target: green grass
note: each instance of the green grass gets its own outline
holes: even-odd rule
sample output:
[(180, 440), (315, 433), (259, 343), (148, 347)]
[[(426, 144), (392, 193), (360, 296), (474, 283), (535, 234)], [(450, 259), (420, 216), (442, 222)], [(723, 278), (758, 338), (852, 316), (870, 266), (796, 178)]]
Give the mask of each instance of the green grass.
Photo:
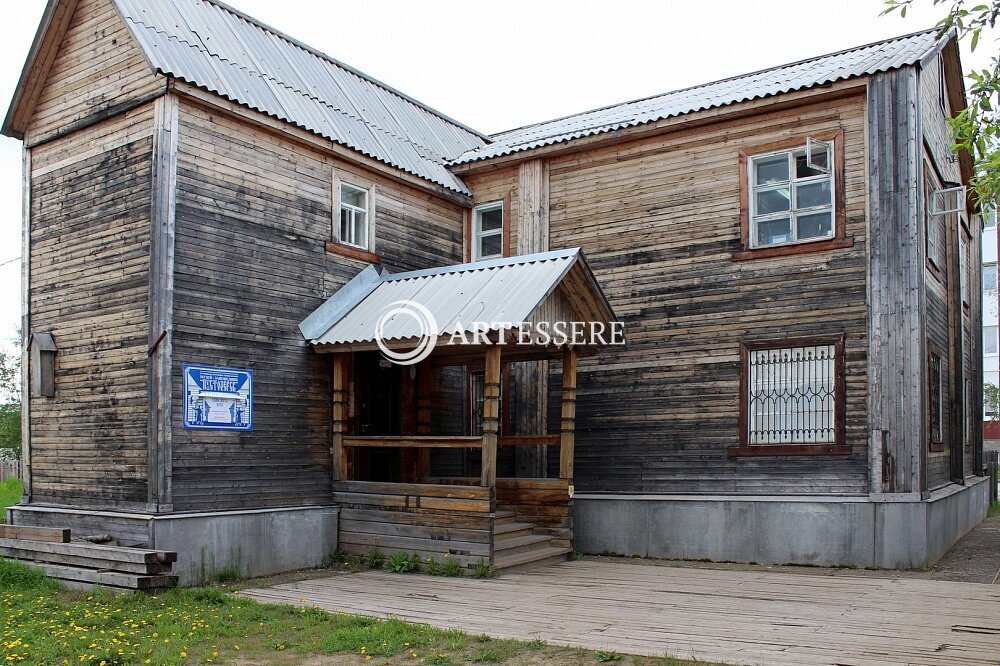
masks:
[[(479, 636), (410, 624), (395, 619), (385, 620), (341, 614), (330, 614), (317, 609), (259, 604), (218, 587), (177, 589), (157, 595), (72, 592), (19, 563), (0, 559), (0, 664), (59, 664), (101, 666), (142, 664), (163, 665), (218, 663), (241, 658), (267, 663), (294, 664), (309, 656), (352, 655), (357, 659), (375, 664), (414, 664), (525, 663), (529, 654), (536, 664), (597, 663), (594, 653), (546, 645), (539, 641), (520, 641)], [(582, 663), (576, 659), (579, 654), (589, 655)]]
[(993, 503), (990, 507), (988, 511), (988, 517), (992, 517), (1000, 515), (1000, 501)]
[(16, 479), (11, 478), (0, 482), (0, 524), (6, 521), (6, 508), (15, 504), (19, 501), (23, 491), (21, 483)]

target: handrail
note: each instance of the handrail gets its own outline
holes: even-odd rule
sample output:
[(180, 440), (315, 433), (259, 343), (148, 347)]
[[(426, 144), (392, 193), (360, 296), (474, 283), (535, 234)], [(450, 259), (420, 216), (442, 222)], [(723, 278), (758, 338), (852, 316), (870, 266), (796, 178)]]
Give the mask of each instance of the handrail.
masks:
[(500, 436), (498, 439), (498, 446), (558, 446), (560, 443), (560, 435), (529, 435), (525, 436), (519, 435), (513, 435), (509, 436)]
[[(482, 448), (482, 436), (437, 436), (415, 435), (413, 436), (349, 436), (343, 438), (343, 447), (348, 448)], [(560, 442), (560, 435), (513, 435), (498, 437), (498, 446), (558, 446)]]
[(343, 438), (343, 446), (353, 448), (367, 447), (430, 448), (480, 448), (482, 444), (482, 438), (477, 436), (353, 436)]

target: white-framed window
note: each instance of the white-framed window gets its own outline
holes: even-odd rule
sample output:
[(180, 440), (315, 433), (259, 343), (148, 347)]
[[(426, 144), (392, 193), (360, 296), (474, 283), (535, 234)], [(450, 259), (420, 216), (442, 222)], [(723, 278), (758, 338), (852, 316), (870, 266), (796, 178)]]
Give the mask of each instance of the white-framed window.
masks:
[(495, 202), (475, 207), (472, 214), (472, 261), (503, 257), (503, 202)]
[(983, 264), (982, 271), (982, 287), (984, 294), (991, 292), (995, 292), (997, 289), (997, 264), (993, 263)]
[(370, 205), (370, 194), (369, 190), (341, 181), (338, 188), (339, 212), (338, 239), (340, 243), (366, 250), (371, 248), (370, 220), (371, 216)]
[(989, 206), (984, 208), (982, 212), (983, 228), (988, 229), (995, 228), (997, 225), (997, 211), (995, 206)]
[(749, 187), (750, 247), (755, 248), (793, 244), (833, 238), (835, 233), (835, 187), (833, 153), (833, 142), (810, 141), (800, 148), (749, 156)]
[(836, 444), (838, 437), (837, 416), (838, 404), (843, 398), (837, 395), (839, 343), (747, 348), (745, 359), (746, 366), (746, 441), (750, 446), (761, 445)]
[(993, 355), (998, 353), (998, 326), (993, 325), (991, 326), (983, 326), (983, 353)]

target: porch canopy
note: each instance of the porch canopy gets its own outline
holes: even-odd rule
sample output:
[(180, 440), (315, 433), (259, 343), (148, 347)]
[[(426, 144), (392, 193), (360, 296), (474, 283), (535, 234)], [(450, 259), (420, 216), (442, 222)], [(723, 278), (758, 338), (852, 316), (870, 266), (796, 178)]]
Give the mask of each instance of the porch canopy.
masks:
[[(333, 443), (335, 480), (349, 480), (351, 466), (345, 449), (366, 447), (431, 448), (482, 448), (482, 486), (495, 485), (497, 445), (560, 445), (560, 478), (572, 479), (577, 354), (591, 354), (604, 345), (624, 344), (624, 332), (579, 247), (570, 249), (394, 274), (369, 265), (301, 323), (299, 328), (316, 352), (333, 354)], [(483, 436), (434, 436), (429, 432), (430, 416), (421, 412), (414, 421), (422, 426), (414, 435), (363, 437), (347, 432), (348, 373), (352, 352), (380, 350), (384, 357), (410, 367), (409, 378), (417, 383), (417, 410), (429, 410), (431, 401), (426, 399), (433, 366), (482, 365), (484, 369)], [(501, 363), (559, 359), (563, 360), (562, 415), (559, 435), (498, 437)]]
[[(378, 349), (378, 338), (389, 349), (410, 350), (431, 332), (436, 336), (435, 357), (482, 356), (483, 330), (488, 329), (490, 344), (500, 343), (506, 360), (525, 360), (558, 357), (566, 345), (588, 354), (603, 345), (622, 340), (622, 331), (580, 248), (568, 249), (395, 274), (369, 266), (302, 322), (299, 329), (319, 353)], [(407, 311), (392, 313), (400, 307)]]

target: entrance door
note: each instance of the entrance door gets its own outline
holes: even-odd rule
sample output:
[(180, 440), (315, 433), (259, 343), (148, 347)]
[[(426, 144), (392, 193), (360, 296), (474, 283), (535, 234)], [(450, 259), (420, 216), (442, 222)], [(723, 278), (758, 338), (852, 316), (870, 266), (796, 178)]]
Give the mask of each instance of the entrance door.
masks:
[[(397, 436), (401, 434), (400, 389), (401, 385), (400, 366), (388, 362), (375, 351), (355, 354), (354, 376), (357, 406), (357, 433), (362, 436)], [(401, 482), (401, 450), (388, 448), (357, 449), (355, 471), (357, 480), (388, 482)]]

